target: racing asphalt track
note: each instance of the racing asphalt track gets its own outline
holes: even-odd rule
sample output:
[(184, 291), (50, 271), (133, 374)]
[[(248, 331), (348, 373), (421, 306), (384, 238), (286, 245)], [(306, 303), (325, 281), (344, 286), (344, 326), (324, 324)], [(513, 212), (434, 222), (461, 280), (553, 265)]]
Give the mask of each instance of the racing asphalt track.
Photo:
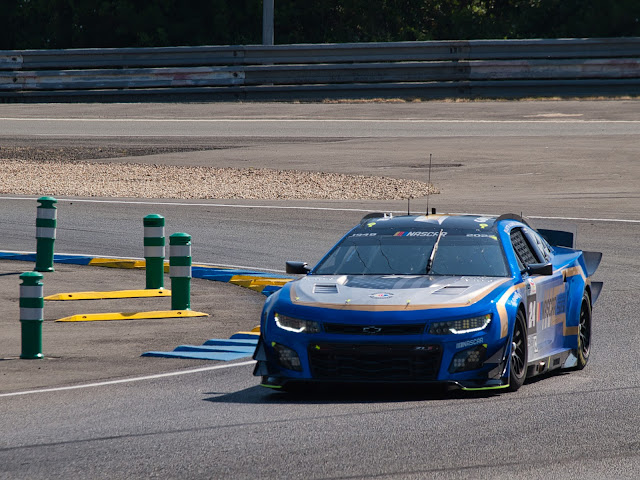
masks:
[[(141, 478), (155, 476), (162, 478), (566, 478), (633, 479), (640, 470), (640, 372), (638, 300), (640, 211), (640, 105), (639, 101), (460, 104), (270, 105), (148, 105), (136, 106), (108, 105), (0, 106), (0, 143), (166, 142), (148, 121), (122, 125), (120, 119), (133, 115), (143, 118), (216, 118), (196, 133), (198, 142), (231, 147), (227, 150), (132, 159), (151, 162), (243, 165), (411, 176), (426, 180), (425, 155), (435, 155), (432, 181), (444, 191), (429, 200), (440, 211), (502, 213), (509, 210), (529, 215), (537, 226), (570, 226), (578, 231), (578, 247), (605, 253), (596, 277), (606, 286), (594, 310), (594, 348), (589, 365), (583, 371), (537, 379), (511, 395), (445, 395), (433, 391), (363, 390), (320, 391), (295, 397), (260, 390), (248, 364), (211, 371), (73, 390), (0, 397), (0, 478)], [(72, 199), (59, 202), (58, 252), (140, 257), (139, 233), (142, 216), (160, 212), (167, 218), (167, 233), (184, 230), (193, 236), (193, 261), (281, 269), (285, 259), (313, 261), (366, 211), (405, 210), (406, 202), (298, 202), (216, 201), (146, 203)], [(0, 197), (0, 248), (20, 251), (33, 242), (34, 201)], [(193, 143), (194, 122), (188, 124), (172, 123), (173, 143)], [(54, 118), (108, 118), (110, 122), (71, 122)], [(239, 121), (231, 137), (223, 119), (232, 117)], [(30, 121), (12, 119), (31, 116), (51, 119)], [(292, 124), (284, 130), (275, 113)], [(295, 119), (322, 119), (313, 125)], [(145, 137), (121, 136), (126, 130)], [(246, 125), (241, 118), (259, 120)]]

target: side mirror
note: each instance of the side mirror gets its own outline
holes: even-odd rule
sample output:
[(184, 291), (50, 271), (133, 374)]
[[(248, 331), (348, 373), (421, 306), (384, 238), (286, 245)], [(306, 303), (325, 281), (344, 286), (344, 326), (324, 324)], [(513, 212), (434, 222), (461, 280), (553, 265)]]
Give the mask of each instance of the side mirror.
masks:
[(286, 273), (293, 274), (301, 274), (305, 275), (309, 273), (311, 269), (306, 262), (292, 261), (286, 261)]
[(551, 263), (535, 263), (527, 265), (526, 271), (530, 274), (535, 275), (553, 275), (553, 267)]

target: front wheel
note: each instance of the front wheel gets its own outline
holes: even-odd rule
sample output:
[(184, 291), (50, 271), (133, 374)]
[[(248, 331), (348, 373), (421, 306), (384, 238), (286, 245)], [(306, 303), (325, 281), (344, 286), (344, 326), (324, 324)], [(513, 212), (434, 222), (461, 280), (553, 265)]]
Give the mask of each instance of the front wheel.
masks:
[(590, 352), (591, 340), (591, 323), (592, 311), (590, 298), (586, 291), (584, 291), (580, 310), (578, 330), (577, 361), (576, 369), (580, 370), (584, 368), (588, 361)]
[(527, 368), (527, 336), (526, 331), (525, 316), (521, 309), (518, 312), (514, 324), (511, 346), (509, 378), (509, 391), (516, 391), (522, 386), (526, 378)]

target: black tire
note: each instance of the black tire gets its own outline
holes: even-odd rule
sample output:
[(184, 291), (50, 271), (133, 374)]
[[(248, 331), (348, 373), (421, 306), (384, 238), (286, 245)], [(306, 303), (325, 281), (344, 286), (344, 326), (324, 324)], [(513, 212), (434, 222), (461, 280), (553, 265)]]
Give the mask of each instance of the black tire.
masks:
[(586, 365), (589, 358), (591, 347), (591, 330), (592, 309), (590, 297), (586, 291), (584, 291), (582, 300), (579, 317), (578, 331), (577, 362), (576, 369), (579, 370), (583, 369)]
[(525, 320), (525, 316), (522, 310), (518, 310), (514, 324), (510, 353), (509, 386), (508, 390), (513, 392), (519, 389), (523, 384), (526, 378), (528, 353), (527, 348), (527, 332)]

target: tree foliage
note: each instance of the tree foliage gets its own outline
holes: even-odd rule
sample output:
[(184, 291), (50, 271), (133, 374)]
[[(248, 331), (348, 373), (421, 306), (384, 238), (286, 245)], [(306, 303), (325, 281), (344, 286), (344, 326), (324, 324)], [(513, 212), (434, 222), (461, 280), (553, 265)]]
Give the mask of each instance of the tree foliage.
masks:
[[(275, 0), (275, 43), (323, 43), (500, 38), (552, 38), (640, 36), (640, 1), (636, 0), (304, 0)], [(4, 27), (0, 32), (0, 49), (117, 47), (252, 44), (260, 44), (262, 36), (262, 0), (3, 0)]]

